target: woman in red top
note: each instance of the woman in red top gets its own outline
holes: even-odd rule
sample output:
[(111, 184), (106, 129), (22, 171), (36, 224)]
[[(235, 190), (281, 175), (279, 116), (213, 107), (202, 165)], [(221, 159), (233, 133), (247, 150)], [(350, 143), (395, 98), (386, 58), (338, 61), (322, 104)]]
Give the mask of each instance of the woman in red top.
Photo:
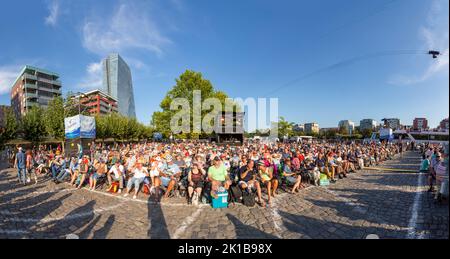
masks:
[[(33, 171), (33, 165), (34, 167), (32, 154), (31, 150), (27, 150), (26, 155), (26, 169), (29, 176), (27, 180), (27, 181), (31, 181), (29, 180)], [(34, 172), (35, 185), (38, 182), (36, 172)]]

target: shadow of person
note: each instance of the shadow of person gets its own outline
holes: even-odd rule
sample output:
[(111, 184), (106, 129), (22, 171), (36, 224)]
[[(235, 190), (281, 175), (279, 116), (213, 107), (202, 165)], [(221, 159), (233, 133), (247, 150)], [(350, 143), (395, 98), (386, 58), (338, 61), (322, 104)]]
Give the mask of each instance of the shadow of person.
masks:
[(260, 230), (254, 227), (247, 225), (246, 225), (239, 220), (239, 219), (234, 216), (230, 214), (226, 214), (227, 217), (232, 223), (235, 227), (236, 237), (236, 239), (277, 239), (277, 237), (275, 236)]
[(115, 215), (110, 215), (104, 224), (103, 227), (95, 231), (93, 235), (93, 239), (105, 239), (110, 231), (115, 221)]
[(152, 196), (148, 196), (148, 216), (149, 226), (147, 234), (147, 237), (151, 239), (170, 239), (170, 235), (168, 231), (167, 225), (161, 205), (159, 201), (155, 201)]
[(95, 215), (94, 212), (94, 205), (97, 203), (94, 201), (89, 201), (88, 203), (73, 210), (69, 213), (62, 219), (57, 221), (53, 224), (54, 225), (43, 232), (47, 234), (47, 238), (65, 238), (67, 234), (73, 234), (89, 224), (93, 220)]

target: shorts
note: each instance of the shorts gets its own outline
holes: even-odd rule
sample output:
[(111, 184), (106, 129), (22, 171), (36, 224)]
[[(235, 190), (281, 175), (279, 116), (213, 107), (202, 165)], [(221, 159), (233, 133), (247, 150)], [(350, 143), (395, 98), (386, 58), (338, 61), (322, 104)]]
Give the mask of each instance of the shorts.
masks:
[(243, 185), (241, 184), (245, 184), (247, 187), (248, 188), (252, 190), (256, 190), (255, 181), (251, 182), (251, 183), (243, 181), (239, 181), (238, 185), (241, 186)]
[(270, 181), (271, 180), (269, 176), (265, 174), (264, 173), (261, 177), (263, 181)]
[(193, 186), (190, 187), (193, 187), (194, 189), (201, 188), (203, 189), (204, 187), (204, 183), (203, 181), (199, 181), (197, 182), (193, 182)]
[(100, 175), (96, 173), (95, 172), (92, 176), (92, 177), (94, 180), (98, 180), (99, 178), (104, 177), (104, 174)]
[(286, 176), (286, 179), (289, 183), (294, 184), (297, 182), (297, 178), (292, 176), (288, 176), (287, 178)]
[(151, 171), (150, 172), (150, 177), (158, 177), (159, 176), (159, 172), (157, 170), (153, 170)]
[(171, 180), (169, 177), (161, 177), (160, 180), (161, 178), (161, 182), (164, 187), (168, 187), (169, 184)]

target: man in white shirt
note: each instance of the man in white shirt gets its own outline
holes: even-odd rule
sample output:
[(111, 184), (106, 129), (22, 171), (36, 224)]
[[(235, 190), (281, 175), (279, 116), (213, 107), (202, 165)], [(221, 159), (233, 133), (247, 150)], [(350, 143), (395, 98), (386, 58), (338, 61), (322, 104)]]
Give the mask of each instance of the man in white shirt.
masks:
[(108, 182), (111, 187), (112, 181), (120, 182), (119, 183), (119, 189), (118, 193), (121, 193), (123, 188), (124, 178), (124, 166), (120, 164), (120, 161), (118, 160), (117, 159), (115, 163), (108, 172), (107, 175)]
[(142, 163), (138, 162), (137, 162), (135, 167), (133, 171), (133, 177), (129, 180), (128, 181), (124, 197), (127, 197), (133, 186), (134, 184), (134, 194), (133, 199), (136, 199), (140, 186), (144, 181), (144, 180), (149, 174), (146, 168), (143, 167)]

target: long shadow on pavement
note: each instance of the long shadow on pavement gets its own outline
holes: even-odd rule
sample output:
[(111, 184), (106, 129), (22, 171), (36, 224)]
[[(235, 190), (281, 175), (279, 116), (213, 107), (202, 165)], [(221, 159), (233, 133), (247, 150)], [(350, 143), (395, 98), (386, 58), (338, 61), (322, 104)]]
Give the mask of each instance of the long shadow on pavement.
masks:
[(153, 196), (149, 196), (148, 205), (148, 218), (150, 226), (149, 227), (147, 235), (148, 238), (157, 239), (170, 239), (170, 234), (169, 234), (166, 222), (163, 211), (159, 202), (157, 204), (151, 197)]
[(301, 215), (297, 215), (282, 211), (278, 211), (283, 220), (283, 224), (288, 231), (299, 234), (300, 238), (325, 239), (364, 239), (370, 234), (375, 234), (382, 238), (404, 238), (404, 233), (386, 230), (386, 229), (374, 227), (360, 227), (331, 222)]
[(239, 219), (232, 215), (227, 213), (226, 215), (228, 219), (232, 222), (235, 227), (236, 237), (236, 239), (277, 239), (277, 237), (262, 231), (254, 227), (245, 224), (239, 220)]
[(103, 227), (97, 230), (93, 233), (93, 239), (105, 239), (110, 231), (115, 221), (115, 217), (114, 215), (110, 215), (107, 220), (104, 224)]

